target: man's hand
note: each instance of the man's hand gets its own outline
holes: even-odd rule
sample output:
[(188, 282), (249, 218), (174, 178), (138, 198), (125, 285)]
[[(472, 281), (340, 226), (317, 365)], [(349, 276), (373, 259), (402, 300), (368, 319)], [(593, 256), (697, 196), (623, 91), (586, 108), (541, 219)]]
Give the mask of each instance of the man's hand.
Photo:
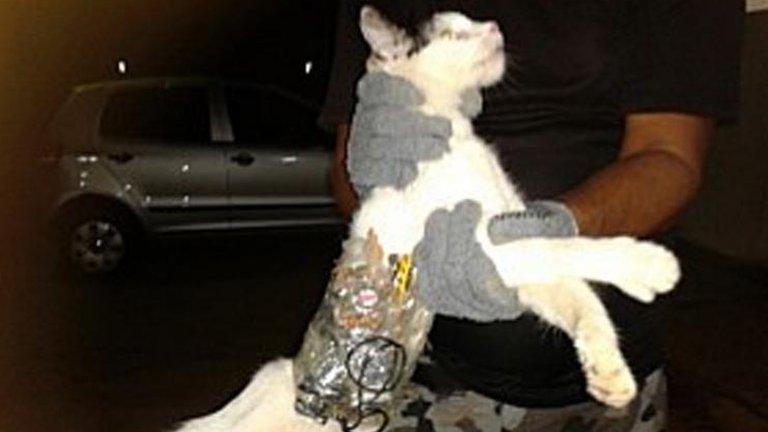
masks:
[[(481, 207), (476, 201), (466, 200), (456, 205), (452, 211), (441, 209), (432, 213), (426, 224), (424, 237), (415, 250), (414, 257), (417, 270), (417, 283), (420, 297), (431, 311), (440, 314), (483, 322), (516, 319), (522, 312), (514, 288), (505, 286), (492, 262), (476, 239), (477, 225), (481, 216)], [(497, 216), (490, 221), (488, 230), (491, 241), (496, 245), (528, 237), (560, 237), (576, 235), (577, 229), (573, 217), (564, 205), (548, 201), (537, 201), (529, 204), (526, 210)]]

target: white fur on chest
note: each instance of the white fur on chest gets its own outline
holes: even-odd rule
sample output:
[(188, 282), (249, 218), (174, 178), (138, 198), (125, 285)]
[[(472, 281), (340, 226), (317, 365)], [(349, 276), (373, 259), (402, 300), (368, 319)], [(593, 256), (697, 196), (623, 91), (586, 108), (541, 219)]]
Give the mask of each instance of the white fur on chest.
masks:
[(418, 177), (402, 191), (389, 187), (376, 188), (362, 205), (352, 224), (351, 235), (364, 238), (370, 228), (374, 231), (386, 254), (410, 254), (423, 236), (425, 224), (430, 214), (439, 209), (452, 209), (457, 203), (469, 199), (480, 203), (483, 213), (480, 226), (484, 227), (490, 217), (500, 213), (524, 208), (522, 200), (502, 170), (494, 153), (484, 142), (473, 133), (470, 122), (464, 118), (458, 116), (451, 118), (453, 134), (449, 142), (449, 151), (437, 160), (418, 163)]

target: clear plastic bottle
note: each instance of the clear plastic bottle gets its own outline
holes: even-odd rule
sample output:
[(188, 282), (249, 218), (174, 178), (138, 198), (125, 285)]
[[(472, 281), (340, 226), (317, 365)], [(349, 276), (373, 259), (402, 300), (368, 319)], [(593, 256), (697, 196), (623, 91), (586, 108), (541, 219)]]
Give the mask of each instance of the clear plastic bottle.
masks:
[(333, 418), (349, 429), (361, 424), (379, 424), (387, 422), (388, 414), (398, 402), (414, 371), (418, 357), (423, 349), (433, 316), (421, 303), (415, 294), (415, 271), (408, 255), (392, 260), (391, 266), (368, 263), (337, 267), (321, 304), (305, 335), (303, 346), (294, 362), (294, 374), (297, 385), (296, 411), (323, 422)]

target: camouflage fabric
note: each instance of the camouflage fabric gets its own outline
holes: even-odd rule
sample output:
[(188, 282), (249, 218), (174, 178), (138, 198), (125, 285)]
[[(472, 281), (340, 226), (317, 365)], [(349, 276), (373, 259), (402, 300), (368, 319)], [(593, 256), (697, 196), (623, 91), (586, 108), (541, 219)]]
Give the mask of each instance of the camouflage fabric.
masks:
[(409, 387), (406, 399), (390, 422), (387, 432), (659, 432), (664, 430), (667, 408), (665, 376), (660, 369), (648, 376), (638, 398), (624, 410), (609, 409), (597, 403), (591, 402), (551, 409), (525, 409), (498, 402), (470, 391), (456, 391), (446, 394), (438, 394), (421, 385), (414, 384)]

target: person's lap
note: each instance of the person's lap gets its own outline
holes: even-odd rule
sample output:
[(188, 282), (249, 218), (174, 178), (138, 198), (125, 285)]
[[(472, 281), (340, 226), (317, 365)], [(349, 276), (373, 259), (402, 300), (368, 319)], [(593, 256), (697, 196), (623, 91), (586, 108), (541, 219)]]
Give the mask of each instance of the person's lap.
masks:
[(647, 377), (638, 398), (624, 411), (613, 410), (594, 402), (587, 402), (560, 408), (542, 409), (526, 409), (498, 402), (471, 391), (462, 390), (445, 393), (435, 393), (425, 386), (416, 383), (409, 387), (403, 402), (390, 420), (386, 432), (658, 432), (663, 431), (667, 415), (666, 381), (663, 371), (658, 370)]

